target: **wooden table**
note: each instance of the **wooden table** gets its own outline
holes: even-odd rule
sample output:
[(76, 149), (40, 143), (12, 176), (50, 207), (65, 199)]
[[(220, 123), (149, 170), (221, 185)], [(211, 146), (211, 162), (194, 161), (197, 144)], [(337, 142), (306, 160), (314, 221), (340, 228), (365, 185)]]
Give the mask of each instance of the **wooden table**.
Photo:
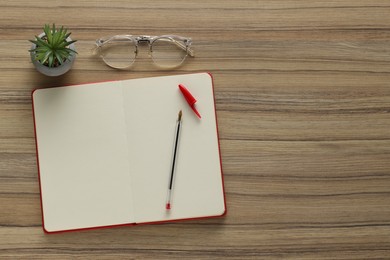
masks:
[[(180, 259), (184, 257), (195, 259), (293, 258), (302, 259), (325, 258), (349, 258), (359, 259), (390, 258), (390, 1), (381, 0), (310, 1), (306, 0), (224, 1), (109, 1), (105, 0), (67, 1), (20, 1), (2, 0), (0, 7), (0, 258), (21, 259), (85, 258), (90, 259)], [(167, 224), (116, 228), (51, 235), (44, 235), (41, 226), (41, 214), (30, 94), (32, 89), (109, 80), (189, 73), (209, 70), (214, 75), (228, 213), (224, 218)], [(151, 65), (146, 54), (131, 71), (111, 70), (89, 52), (96, 38), (115, 34), (143, 34), (152, 35), (175, 34), (193, 37), (197, 57), (188, 61), (181, 68), (171, 71), (159, 70)], [(27, 51), (31, 45), (27, 40), (40, 33), (43, 24), (53, 22), (70, 28), (79, 53), (72, 71), (58, 78), (48, 78), (35, 71)]]

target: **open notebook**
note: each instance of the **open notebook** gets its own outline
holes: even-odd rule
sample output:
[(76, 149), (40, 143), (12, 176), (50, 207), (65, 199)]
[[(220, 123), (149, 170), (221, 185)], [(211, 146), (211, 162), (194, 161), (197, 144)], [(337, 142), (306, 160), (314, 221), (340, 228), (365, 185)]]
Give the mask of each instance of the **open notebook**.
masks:
[[(184, 75), (148, 78), (88, 84), (35, 90), (32, 94), (43, 219), (43, 227), (46, 232), (54, 232), (71, 230), (197, 218), (223, 215), (226, 211), (216, 118), (212, 78), (208, 72)], [(175, 128), (179, 110), (183, 111), (181, 135), (176, 166), (171, 210), (167, 210), (165, 206), (170, 177)], [(198, 119), (178, 88), (178, 84), (184, 84), (197, 100), (196, 107), (203, 118)]]

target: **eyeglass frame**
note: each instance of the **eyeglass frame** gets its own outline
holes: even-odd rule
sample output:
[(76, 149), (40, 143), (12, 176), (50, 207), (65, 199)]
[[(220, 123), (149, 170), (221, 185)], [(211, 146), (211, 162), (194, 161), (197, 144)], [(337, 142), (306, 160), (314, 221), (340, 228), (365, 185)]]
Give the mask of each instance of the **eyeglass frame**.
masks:
[(182, 61), (178, 64), (169, 68), (174, 68), (179, 66), (183, 63), (187, 56), (194, 57), (194, 50), (191, 48), (192, 40), (191, 38), (174, 35), (149, 36), (147, 35), (115, 35), (113, 36), (100, 38), (96, 40), (95, 44), (95, 48), (94, 52), (95, 54), (99, 52), (101, 47), (110, 42), (116, 40), (128, 40), (134, 44), (135, 48), (135, 53), (134, 60), (128, 66), (124, 67), (120, 67), (120, 68), (112, 66), (105, 61), (103, 56), (101, 55), (104, 62), (109, 66), (116, 69), (126, 69), (132, 66), (137, 58), (138, 52), (138, 45), (141, 43), (148, 43), (149, 51), (149, 55), (151, 55), (154, 64), (158, 66), (162, 66), (156, 63), (151, 54), (153, 51), (152, 46), (155, 41), (161, 39), (167, 39), (171, 40), (174, 44), (186, 52), (186, 56), (184, 56)]

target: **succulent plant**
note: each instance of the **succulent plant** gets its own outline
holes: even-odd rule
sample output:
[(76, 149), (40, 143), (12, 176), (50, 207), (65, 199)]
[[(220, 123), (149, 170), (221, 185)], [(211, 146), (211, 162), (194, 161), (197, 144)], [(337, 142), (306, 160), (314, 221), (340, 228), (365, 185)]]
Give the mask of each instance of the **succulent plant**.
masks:
[(31, 40), (29, 41), (35, 44), (35, 48), (29, 51), (33, 53), (34, 58), (40, 63), (46, 66), (51, 67), (55, 67), (59, 66), (69, 59), (71, 55), (75, 55), (77, 52), (68, 47), (77, 40), (67, 41), (67, 40), (71, 33), (68, 33), (66, 28), (62, 27), (57, 30), (54, 23), (51, 29), (47, 23), (43, 29), (44, 33), (43, 37), (35, 36), (35, 40)]

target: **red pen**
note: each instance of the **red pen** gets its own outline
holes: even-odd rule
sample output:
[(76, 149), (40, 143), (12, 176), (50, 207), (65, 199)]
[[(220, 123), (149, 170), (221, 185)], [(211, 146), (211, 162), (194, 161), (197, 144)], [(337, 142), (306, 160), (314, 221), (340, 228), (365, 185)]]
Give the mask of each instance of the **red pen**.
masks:
[(197, 110), (196, 111), (195, 104), (197, 101), (188, 90), (183, 84), (179, 84), (179, 88), (186, 100), (189, 105), (196, 115), (200, 118), (201, 118), (201, 116)]

